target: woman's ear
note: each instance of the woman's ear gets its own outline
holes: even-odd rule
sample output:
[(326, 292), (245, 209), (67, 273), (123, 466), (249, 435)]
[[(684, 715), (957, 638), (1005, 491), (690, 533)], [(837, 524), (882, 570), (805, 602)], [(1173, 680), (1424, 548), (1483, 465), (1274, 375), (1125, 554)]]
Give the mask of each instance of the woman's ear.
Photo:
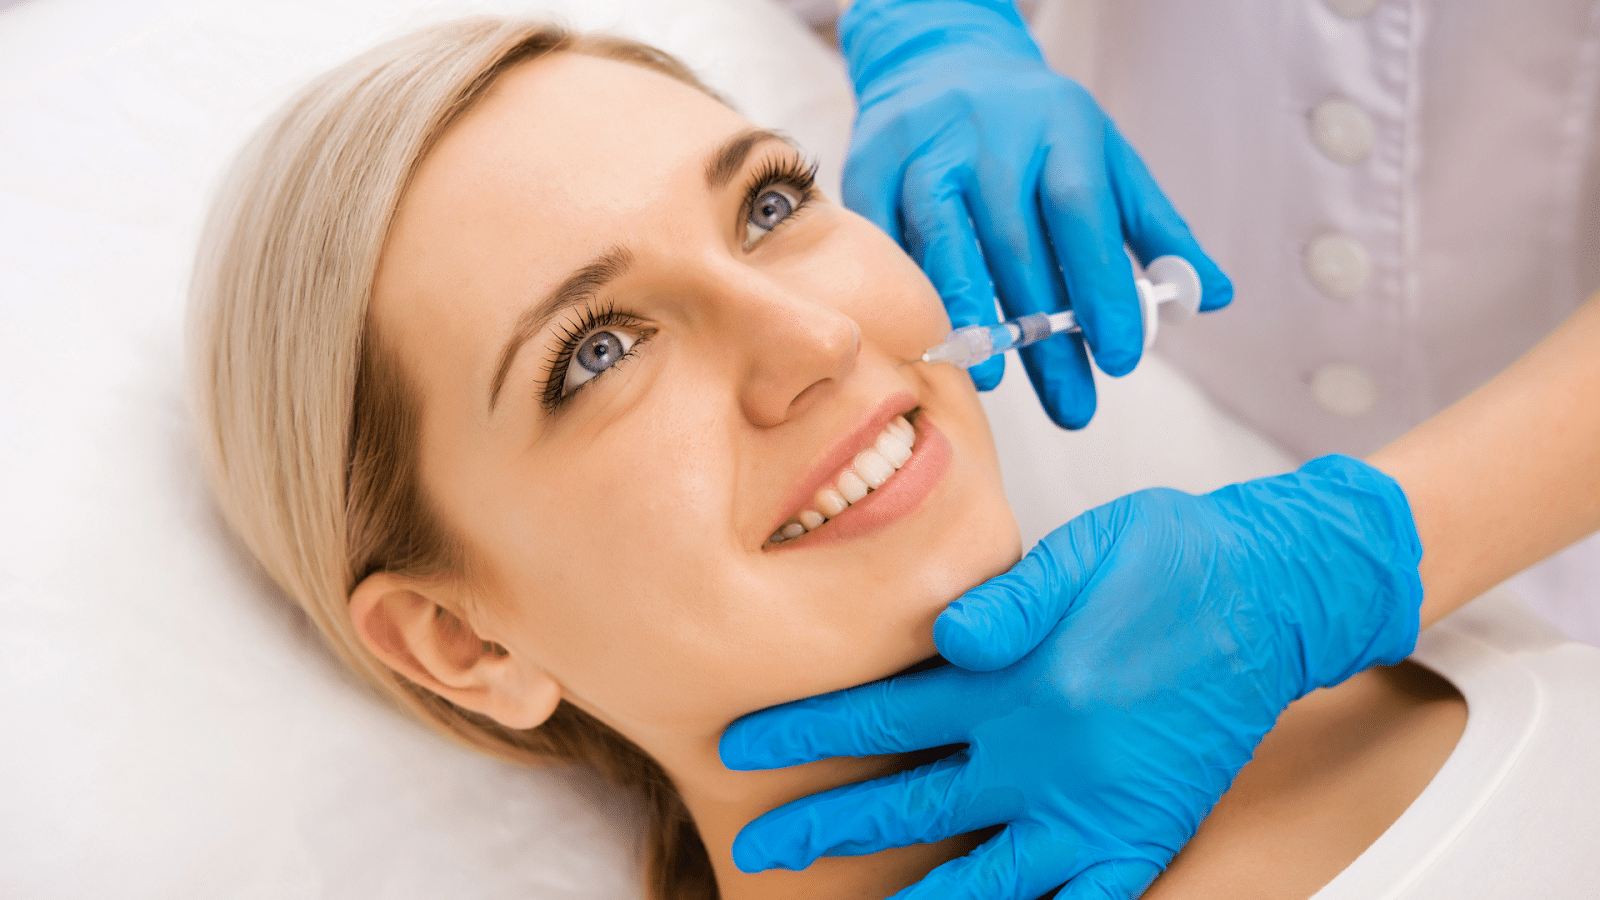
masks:
[(561, 698), (561, 687), (552, 676), (522, 654), (513, 653), (477, 633), (465, 616), (449, 582), (426, 582), (380, 571), (365, 578), (350, 595), (349, 614), (362, 643), (380, 660), (402, 676), (461, 707), (483, 714), (509, 728), (526, 729), (541, 725), (554, 712)]

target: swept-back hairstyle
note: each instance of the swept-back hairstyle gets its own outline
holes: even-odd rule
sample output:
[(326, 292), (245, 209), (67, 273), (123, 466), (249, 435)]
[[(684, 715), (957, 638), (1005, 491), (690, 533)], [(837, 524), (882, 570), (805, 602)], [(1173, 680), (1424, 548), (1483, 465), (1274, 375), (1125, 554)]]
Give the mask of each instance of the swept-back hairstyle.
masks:
[(205, 457), (216, 496), (229, 522), (274, 580), (301, 606), (339, 659), (402, 709), (444, 735), (503, 760), (535, 766), (553, 761), (590, 767), (639, 795), (648, 814), (646, 882), (657, 898), (711, 898), (717, 891), (705, 849), (676, 789), (658, 764), (626, 738), (564, 701), (544, 726), (513, 730), (460, 707), (397, 675), (365, 649), (348, 614), (348, 596), (362, 578), (379, 570), (425, 578), (463, 571), (461, 550), (431, 511), (418, 480), (418, 418), (415, 400), (399, 368), (370, 327), (368, 308), (374, 275), (400, 199), (420, 161), (448, 128), (511, 66), (559, 51), (621, 60), (666, 74), (716, 97), (681, 62), (648, 45), (611, 36), (573, 34), (551, 24), (477, 17), (432, 27), (385, 44), (316, 79), (261, 128), (236, 161), (211, 210), (191, 286), (190, 375)]

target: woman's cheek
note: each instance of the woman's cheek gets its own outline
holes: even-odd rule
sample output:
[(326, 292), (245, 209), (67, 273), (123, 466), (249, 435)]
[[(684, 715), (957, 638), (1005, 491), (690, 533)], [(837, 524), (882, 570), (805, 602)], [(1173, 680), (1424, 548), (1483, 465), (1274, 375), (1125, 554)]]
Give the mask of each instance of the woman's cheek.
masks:
[(949, 318), (936, 292), (910, 260), (902, 255), (897, 262), (911, 268), (910, 272), (895, 273), (902, 277), (884, 282), (871, 294), (879, 300), (856, 317), (865, 337), (899, 361), (918, 359), (927, 348), (945, 339), (951, 327)]
[(949, 334), (950, 322), (938, 293), (919, 266), (886, 234), (868, 220), (842, 207), (835, 207), (829, 213), (843, 218), (828, 242), (827, 263), (814, 259), (809, 267), (813, 272), (823, 265), (834, 274), (835, 284), (830, 291), (842, 299), (841, 309), (851, 315), (878, 344), (896, 351), (905, 359), (914, 358)]

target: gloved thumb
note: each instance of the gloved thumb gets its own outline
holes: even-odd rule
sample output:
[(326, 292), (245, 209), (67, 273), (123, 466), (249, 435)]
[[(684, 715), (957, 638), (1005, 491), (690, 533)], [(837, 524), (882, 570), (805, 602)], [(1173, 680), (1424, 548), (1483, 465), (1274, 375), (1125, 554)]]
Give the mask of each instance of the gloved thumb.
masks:
[(1009, 571), (969, 591), (948, 606), (935, 621), (934, 636), (938, 652), (952, 664), (971, 671), (994, 671), (1010, 665), (1037, 647), (1067, 615), (1113, 545), (1115, 530), (1106, 526), (1122, 517), (1114, 515), (1116, 506), (1128, 500), (1124, 498), (1076, 517), (1044, 538)]

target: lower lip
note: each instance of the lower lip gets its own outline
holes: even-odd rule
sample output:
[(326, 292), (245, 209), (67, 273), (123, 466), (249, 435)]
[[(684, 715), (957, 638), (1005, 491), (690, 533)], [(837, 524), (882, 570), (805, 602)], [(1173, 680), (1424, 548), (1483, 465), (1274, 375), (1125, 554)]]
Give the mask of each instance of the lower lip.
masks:
[(914, 424), (917, 438), (913, 454), (882, 487), (874, 490), (814, 531), (771, 548), (777, 550), (842, 542), (866, 535), (913, 513), (933, 490), (947, 468), (953, 451), (948, 439), (922, 414)]

